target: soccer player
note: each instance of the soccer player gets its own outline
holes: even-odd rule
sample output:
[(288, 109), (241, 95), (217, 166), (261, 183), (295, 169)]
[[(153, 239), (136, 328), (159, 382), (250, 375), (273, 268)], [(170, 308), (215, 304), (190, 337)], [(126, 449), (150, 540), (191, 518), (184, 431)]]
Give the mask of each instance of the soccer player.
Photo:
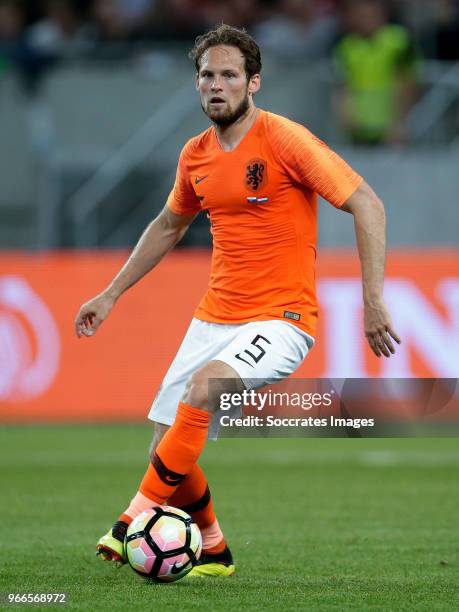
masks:
[(81, 307), (75, 322), (77, 336), (92, 336), (109, 314), (119, 297), (153, 268), (180, 239), (201, 209), (209, 214), (214, 244), (209, 288), (199, 304), (185, 338), (165, 378), (148, 417), (156, 423), (148, 467), (135, 496), (109, 532), (99, 540), (97, 548), (103, 559), (125, 562), (123, 540), (129, 524), (142, 510), (165, 503), (188, 511), (199, 525), (203, 538), (203, 555), (190, 575), (232, 575), (235, 565), (216, 517), (206, 477), (197, 462), (207, 440), (209, 424), (217, 408), (209, 401), (208, 380), (230, 379), (234, 391), (248, 390), (286, 378), (298, 368), (314, 343), (317, 308), (315, 280), (317, 193), (337, 208), (353, 214), (362, 274), (365, 334), (375, 355), (389, 357), (399, 340), (382, 297), (385, 253), (385, 217), (382, 203), (365, 181), (328, 147), (299, 124), (257, 108), (253, 99), (260, 86), (261, 59), (258, 45), (245, 31), (223, 25), (197, 38), (190, 55), (197, 67), (196, 84), (203, 110), (214, 125), (189, 141), (181, 151), (175, 183), (163, 211), (149, 224), (123, 268), (104, 291)]

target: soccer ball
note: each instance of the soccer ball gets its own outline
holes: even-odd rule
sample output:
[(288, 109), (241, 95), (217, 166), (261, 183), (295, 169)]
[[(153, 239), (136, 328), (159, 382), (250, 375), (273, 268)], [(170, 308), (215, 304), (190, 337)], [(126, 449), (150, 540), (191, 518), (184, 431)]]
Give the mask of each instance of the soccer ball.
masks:
[(130, 565), (137, 573), (150, 578), (157, 582), (173, 582), (185, 576), (197, 562), (202, 550), (202, 540), (200, 530), (187, 513), (179, 509), (168, 506), (159, 506), (142, 512), (134, 519), (128, 528), (125, 541), (127, 557)]

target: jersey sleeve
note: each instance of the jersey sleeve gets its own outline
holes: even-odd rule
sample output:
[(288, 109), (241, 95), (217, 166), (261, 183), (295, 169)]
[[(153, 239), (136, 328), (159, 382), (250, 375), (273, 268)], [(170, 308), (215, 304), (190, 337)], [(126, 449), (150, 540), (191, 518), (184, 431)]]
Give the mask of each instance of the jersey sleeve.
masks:
[(363, 179), (338, 155), (323, 142), (304, 127), (288, 120), (280, 122), (270, 130), (274, 152), (279, 160), (280, 159), (286, 170), (293, 180), (316, 192), (326, 200), (336, 207), (341, 207), (360, 185)]
[(167, 201), (167, 205), (174, 214), (181, 215), (192, 215), (200, 212), (201, 208), (200, 202), (197, 197), (192, 187), (187, 165), (187, 160), (188, 154), (186, 144), (180, 154), (174, 186), (169, 195)]

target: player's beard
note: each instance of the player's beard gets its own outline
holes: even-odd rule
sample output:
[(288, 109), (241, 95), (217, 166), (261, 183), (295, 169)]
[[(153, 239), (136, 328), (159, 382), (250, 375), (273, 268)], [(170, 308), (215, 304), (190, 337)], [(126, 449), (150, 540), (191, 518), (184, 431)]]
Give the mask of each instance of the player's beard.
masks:
[(246, 114), (249, 108), (250, 100), (247, 91), (245, 96), (234, 110), (229, 109), (224, 112), (212, 112), (211, 110), (207, 110), (201, 102), (202, 109), (212, 122), (220, 127), (227, 127), (234, 123)]

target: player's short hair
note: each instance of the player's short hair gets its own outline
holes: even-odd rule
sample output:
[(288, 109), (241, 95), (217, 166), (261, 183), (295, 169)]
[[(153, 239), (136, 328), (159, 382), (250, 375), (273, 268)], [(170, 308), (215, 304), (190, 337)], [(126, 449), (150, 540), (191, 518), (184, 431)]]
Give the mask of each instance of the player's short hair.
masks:
[(226, 24), (222, 24), (217, 27), (196, 38), (194, 47), (190, 50), (189, 57), (195, 62), (196, 69), (199, 73), (201, 56), (210, 48), (221, 45), (225, 45), (237, 47), (241, 52), (245, 59), (245, 70), (248, 81), (253, 75), (261, 73), (261, 55), (260, 50), (256, 42), (247, 32), (244, 28), (238, 28), (230, 26)]

